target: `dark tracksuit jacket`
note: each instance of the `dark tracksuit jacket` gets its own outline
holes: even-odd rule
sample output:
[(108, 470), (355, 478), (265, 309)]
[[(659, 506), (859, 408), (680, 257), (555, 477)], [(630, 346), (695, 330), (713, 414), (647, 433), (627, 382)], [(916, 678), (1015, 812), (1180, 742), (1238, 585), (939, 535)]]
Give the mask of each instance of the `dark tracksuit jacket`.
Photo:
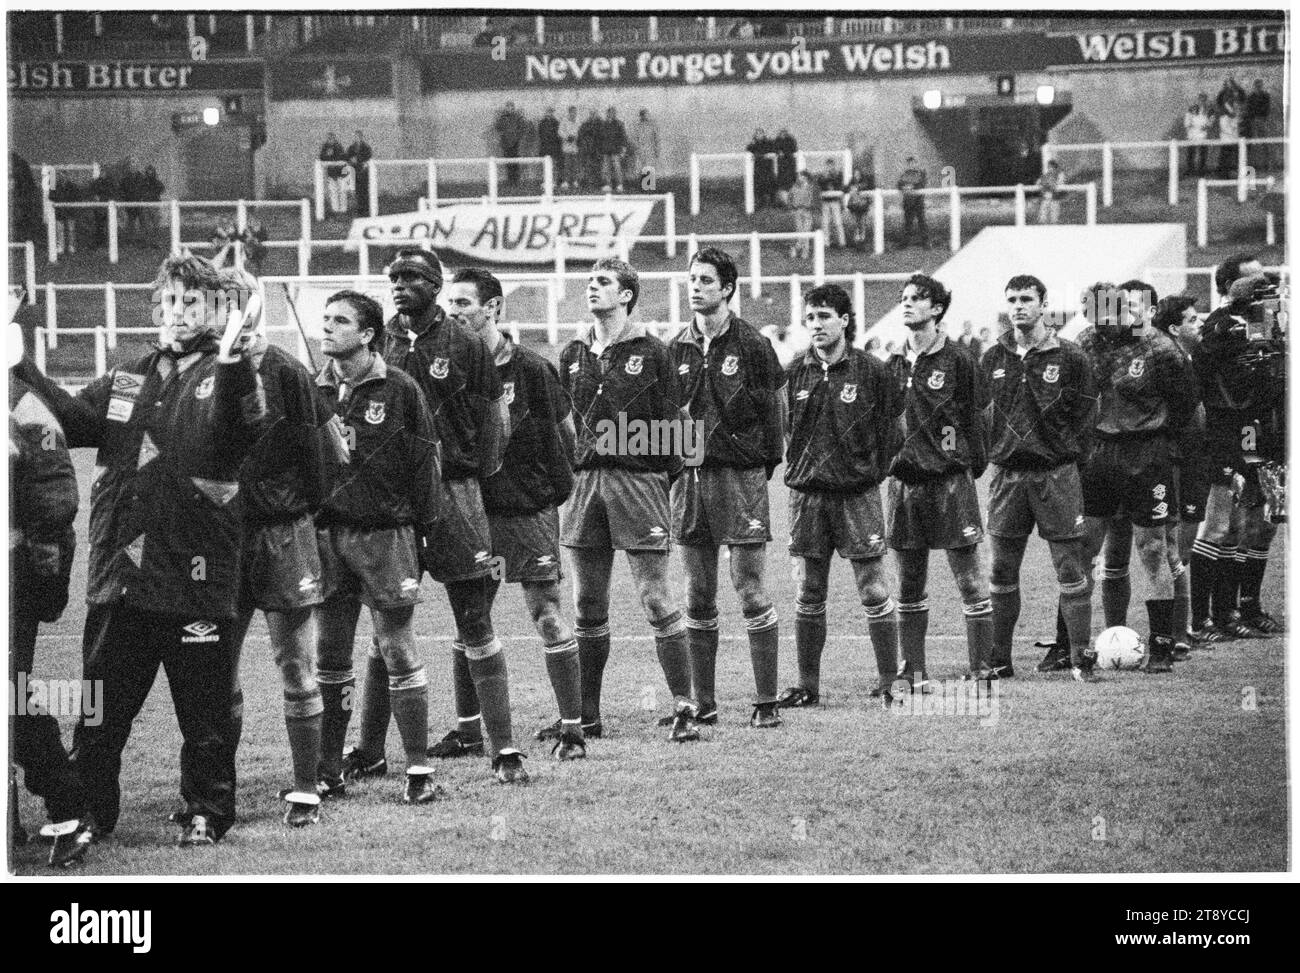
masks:
[(1130, 334), (1118, 339), (1101, 336), (1092, 325), (1078, 335), (1078, 345), (1091, 362), (1093, 377), (1100, 397), (1095, 429), (1098, 439), (1105, 441), (1162, 436), (1174, 445), (1197, 408), (1198, 391), (1194, 383), (1188, 382), (1181, 354), (1168, 337), (1159, 333)]
[(318, 510), (324, 494), (325, 471), (319, 431), (330, 415), (317, 392), (314, 377), (301, 362), (279, 347), (268, 344), (253, 356), (265, 394), (266, 416), (264, 432), (245, 460), (239, 474), (241, 492), (244, 498), (246, 524), (251, 527), (272, 523), (292, 522)]
[(1090, 452), (1096, 418), (1097, 396), (1090, 362), (1075, 343), (1050, 336), (1042, 346), (1029, 350), (1023, 360), (1017, 353), (1013, 334), (1001, 336), (983, 356), (980, 366), (990, 399), (987, 409), (990, 445), (989, 460), (1006, 469), (1048, 471), (1064, 464), (1085, 461)]
[(499, 468), (509, 430), (501, 383), (491, 350), (482, 339), (447, 318), (441, 307), (432, 304), (417, 320), (397, 314), (386, 325), (382, 355), (386, 363), (399, 369), (414, 379), (425, 397), (441, 443), (442, 477), (447, 480), (488, 477)]
[(785, 484), (795, 490), (836, 494), (857, 494), (876, 486), (886, 477), (889, 465), (901, 442), (898, 419), (904, 405), (895, 380), (884, 363), (868, 352), (849, 347), (844, 357), (831, 366), (822, 362), (811, 348), (786, 369), (790, 428)]
[[(968, 351), (946, 336), (934, 349), (910, 363), (904, 353), (894, 354), (886, 364), (903, 402), (902, 423), (904, 440), (890, 467), (889, 474), (908, 484), (918, 484), (969, 470), (977, 480), (987, 466), (987, 442), (981, 415), (987, 401), (986, 389), (977, 364)], [(951, 450), (944, 449), (946, 426), (956, 431)]]
[(516, 345), (506, 336), (496, 356), (497, 367), (510, 413), (510, 436), (500, 469), (482, 482), (484, 505), (488, 513), (515, 516), (535, 513), (564, 503), (573, 490), (572, 445), (561, 431), (561, 425), (571, 411), (555, 366), (531, 350)]
[(783, 452), (785, 400), (781, 390), (787, 380), (771, 343), (745, 320), (732, 315), (722, 333), (712, 340), (706, 354), (703, 336), (693, 321), (669, 343), (685, 405), (691, 419), (704, 422), (704, 467), (765, 468), (769, 474), (780, 464)]
[(327, 407), (342, 421), (346, 440), (352, 444), (347, 461), (327, 454), (328, 489), (316, 522), (321, 526), (342, 525), (374, 529), (414, 526), (420, 533), (437, 521), (440, 483), (437, 431), (420, 389), (411, 377), (375, 354), (370, 370), (349, 387), (342, 388), (333, 361), (327, 363), (315, 380)]
[(568, 343), (560, 354), (560, 380), (572, 403), (576, 429), (575, 470), (616, 467), (636, 472), (667, 472), (671, 477), (679, 473), (683, 465), (680, 455), (629, 455), (623, 450), (603, 453), (597, 449), (602, 429), (617, 428), (622, 415), (629, 429), (633, 422), (651, 423), (663, 420), (681, 420), (683, 403), (675, 365), (668, 348), (640, 325), (631, 324), (597, 355), (591, 346), (595, 338), (594, 327)]

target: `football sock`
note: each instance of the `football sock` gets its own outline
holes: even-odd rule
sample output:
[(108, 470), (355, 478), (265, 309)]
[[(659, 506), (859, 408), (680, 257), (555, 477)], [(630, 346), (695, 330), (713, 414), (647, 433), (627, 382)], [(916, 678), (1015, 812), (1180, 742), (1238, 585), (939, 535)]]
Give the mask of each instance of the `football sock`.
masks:
[(391, 709), (402, 743), (407, 768), (423, 766), (427, 763), (428, 735), (428, 694), (426, 669), (421, 665), (407, 673), (391, 673), (389, 677), (389, 691), (391, 699)]
[(581, 720), (581, 682), (578, 644), (573, 638), (557, 644), (545, 646), (545, 661), (547, 673), (555, 696), (561, 721), (577, 725)]
[[(977, 673), (992, 668), (992, 608), (990, 599), (981, 600), (963, 605), (968, 644), (969, 665), (972, 672)], [(900, 632), (901, 634), (903, 617), (900, 611)]]
[(236, 687), (232, 692), (231, 697), (230, 720), (230, 745), (233, 750), (237, 750), (242, 737), (244, 704), (244, 699), (241, 687)]
[(328, 671), (322, 668), (318, 673), (323, 708), (321, 732), (321, 759), (319, 773), (321, 777), (338, 778), (341, 773), (342, 753), (352, 709), (351, 701), (355, 690), (355, 679), (350, 671)]
[(457, 730), (461, 735), (469, 740), (481, 740), (482, 736), (481, 706), (463, 644), (458, 642), (453, 642), (453, 694), (458, 719)]
[(691, 664), (688, 652), (686, 630), (680, 612), (673, 612), (666, 618), (651, 624), (655, 632), (656, 651), (669, 691), (676, 699), (689, 700), (691, 692)]
[(489, 643), (479, 646), (466, 646), (465, 653), (470, 673), (482, 708), (482, 722), (491, 750), (490, 756), (494, 757), (502, 750), (513, 746), (511, 713), (506, 660), (499, 640), (494, 636)]
[[(1072, 667), (1081, 667), (1090, 644), (1092, 599), (1092, 591), (1087, 579), (1061, 593), (1058, 604), (1058, 622), (1063, 625), (1068, 634), (1064, 641), (1064, 648), (1068, 649)], [(1058, 646), (1061, 641), (1058, 635)]]
[[(925, 642), (928, 626), (928, 603), (923, 595), (919, 601), (908, 603), (897, 603), (898, 635), (902, 659), (901, 669), (895, 664), (895, 672), (889, 676), (892, 682), (893, 675), (906, 673), (924, 679), (925, 663)], [(882, 679), (885, 673), (881, 670)]]
[(293, 770), (295, 790), (314, 794), (321, 755), (322, 714), (323, 710), (322, 695), (318, 689), (307, 693), (284, 692), (284, 714)]
[[(881, 685), (890, 685), (899, 673), (899, 617), (893, 600), (888, 598), (883, 603), (871, 606), (864, 606), (868, 621), (869, 633), (875, 656), (877, 670)], [(925, 678), (922, 670), (912, 673), (918, 678)]]
[(716, 661), (719, 637), (716, 608), (712, 618), (687, 618), (685, 622), (693, 696), (699, 704), (701, 713), (706, 713), (716, 707), (715, 683), (716, 677)]
[(599, 722), (601, 717), (600, 702), (604, 670), (610, 654), (610, 632), (607, 620), (589, 621), (578, 619), (575, 631), (579, 652), (582, 702), (581, 715), (583, 725)]
[(1174, 594), (1173, 599), (1173, 634), (1176, 641), (1185, 639), (1189, 624), (1190, 604), (1189, 590), (1190, 586), (1190, 573), (1184, 565), (1180, 565), (1173, 581)]
[(367, 658), (365, 678), (361, 694), (360, 720), (358, 748), (363, 754), (377, 759), (385, 755), (387, 734), (392, 713), (390, 705), (389, 674), (385, 661), (379, 653), (377, 640), (372, 646)]
[(1064, 615), (1061, 611), (1058, 604), (1058, 610), (1056, 618), (1056, 634), (1055, 638), (1057, 646), (1066, 651), (1070, 651), (1072, 643), (1070, 635), (1070, 631)]
[(1238, 610), (1240, 606), (1240, 597), (1247, 559), (1246, 548), (1242, 546), (1237, 549), (1234, 557), (1233, 586), (1231, 593), (1232, 610)]
[(769, 606), (766, 610), (752, 616), (746, 615), (746, 623), (756, 695), (756, 703), (773, 703), (778, 697), (778, 667), (779, 633), (778, 618), (775, 608)]
[(1191, 573), (1190, 598), (1191, 625), (1198, 628), (1211, 617), (1210, 606), (1211, 595), (1217, 583), (1217, 575), (1219, 551), (1218, 545), (1208, 541), (1198, 539), (1194, 542), (1190, 564)]
[(1235, 557), (1235, 549), (1229, 550), (1221, 546), (1212, 594), (1211, 616), (1218, 624), (1226, 623), (1232, 613), (1237, 608), (1236, 597), (1238, 585), (1237, 576), (1238, 572)]
[(1172, 599), (1161, 599), (1159, 600), (1148, 600), (1146, 604), (1149, 622), (1150, 634), (1153, 638), (1159, 636), (1171, 638), (1173, 633), (1174, 603)]
[(1102, 567), (1100, 588), (1105, 627), (1122, 626), (1127, 624), (1127, 612), (1131, 597), (1131, 582), (1127, 566), (1112, 568)]
[(1019, 587), (1008, 590), (992, 590), (990, 596), (992, 611), (992, 661), (994, 666), (999, 667), (1012, 665), (1012, 654), (1013, 636), (1021, 608)]
[(1263, 579), (1268, 563), (1268, 550), (1251, 549), (1246, 552), (1245, 562), (1241, 568), (1241, 578), (1239, 603), (1243, 614), (1248, 617), (1260, 611), (1260, 597)]
[(814, 694), (819, 693), (820, 663), (826, 639), (827, 628), (825, 614), (825, 603), (809, 604), (796, 602), (795, 639), (799, 686)]

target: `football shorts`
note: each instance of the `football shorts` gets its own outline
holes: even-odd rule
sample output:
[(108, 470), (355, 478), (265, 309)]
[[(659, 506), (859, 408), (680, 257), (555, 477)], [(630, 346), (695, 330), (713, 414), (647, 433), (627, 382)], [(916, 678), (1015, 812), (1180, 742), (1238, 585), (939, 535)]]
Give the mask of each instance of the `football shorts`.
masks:
[(319, 604), (322, 600), (322, 570), (316, 529), (310, 515), (305, 515), (294, 521), (252, 525), (245, 530), (241, 566), (240, 607), (272, 611), (288, 611)]
[(611, 467), (601, 467), (576, 471), (573, 493), (562, 511), (560, 543), (565, 547), (623, 550), (645, 550), (668, 551), (670, 522), (668, 474), (663, 472), (637, 472)]
[(769, 504), (766, 471), (762, 468), (742, 469), (724, 466), (687, 468), (671, 488), (672, 539), (680, 544), (715, 548), (721, 545), (762, 544), (771, 540)]
[(1036, 526), (1041, 537), (1049, 541), (1064, 541), (1081, 538), (1085, 532), (1085, 519), (1081, 481), (1077, 463), (1066, 463), (1049, 470), (1017, 470), (994, 465), (989, 491), (988, 532), (993, 535), (1011, 538), (1028, 537)]
[(790, 526), (791, 534), (789, 552), (792, 556), (825, 559), (834, 551), (844, 558), (856, 560), (882, 557), (886, 550), (884, 519), (879, 486), (875, 486), (856, 494), (833, 494), (790, 490)]
[(376, 609), (412, 606), (420, 602), (420, 572), (414, 527), (408, 525), (394, 528), (368, 528), (345, 525), (332, 525), (318, 531), (318, 545), (321, 559), (323, 596), (327, 600), (337, 598), (358, 598), (367, 606)]
[(979, 543), (983, 538), (984, 531), (975, 484), (969, 470), (915, 484), (908, 484), (892, 476), (888, 484), (887, 545), (894, 550), (916, 549), (947, 550), (963, 548)]

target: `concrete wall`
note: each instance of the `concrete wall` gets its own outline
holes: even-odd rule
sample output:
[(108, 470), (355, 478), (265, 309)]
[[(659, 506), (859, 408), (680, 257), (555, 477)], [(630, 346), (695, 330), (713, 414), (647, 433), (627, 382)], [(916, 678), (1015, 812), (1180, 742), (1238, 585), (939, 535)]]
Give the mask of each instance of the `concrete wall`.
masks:
[(41, 163), (63, 163), (116, 162), (129, 157), (137, 168), (154, 165), (164, 185), (164, 197), (184, 192), (179, 149), (181, 138), (172, 130), (172, 114), (219, 106), (220, 101), (214, 94), (170, 97), (9, 98), (9, 146), (35, 167)]
[[(685, 174), (691, 152), (741, 151), (756, 127), (789, 128), (803, 148), (872, 148), (878, 179), (891, 185), (906, 156), (915, 153), (935, 176), (942, 161), (914, 118), (911, 100), (930, 87), (965, 95), (993, 94), (996, 82), (989, 75), (665, 88), (625, 87), (420, 94), (415, 64), (399, 59), (394, 70), (395, 99), (273, 102), (267, 106), (267, 144), (258, 154), (258, 184), (269, 193), (310, 193), (312, 162), (327, 131), (335, 130), (346, 145), (355, 129), (362, 128), (377, 157), (480, 157), (494, 152), (493, 116), (510, 99), (533, 121), (553, 105), (561, 115), (570, 103), (579, 106), (579, 116), (614, 105), (627, 124), (646, 106), (659, 123), (665, 175)], [(217, 104), (214, 96), (173, 98), (10, 98), (10, 144), (32, 162), (112, 160), (130, 155), (138, 165), (154, 163), (170, 192), (179, 183), (170, 113)], [(1052, 133), (1054, 142), (1162, 139), (1181, 133), (1181, 115), (1200, 90), (1215, 95), (1225, 75), (1224, 65), (1019, 74), (1016, 81), (1021, 92), (1047, 82), (1072, 95), (1074, 110)], [(1247, 89), (1255, 77), (1264, 78), (1273, 98), (1272, 131), (1281, 135), (1284, 69), (1280, 62), (1233, 66), (1237, 78)], [(1164, 166), (1165, 158), (1156, 152), (1121, 164)], [(420, 176), (413, 172), (406, 184), (416, 185)], [(399, 183), (385, 174), (384, 187)]]

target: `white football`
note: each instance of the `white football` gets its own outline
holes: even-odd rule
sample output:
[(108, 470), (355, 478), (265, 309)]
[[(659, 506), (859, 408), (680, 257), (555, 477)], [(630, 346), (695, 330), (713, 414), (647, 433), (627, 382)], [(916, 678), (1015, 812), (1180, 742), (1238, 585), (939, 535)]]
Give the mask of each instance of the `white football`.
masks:
[(1097, 655), (1096, 664), (1099, 668), (1116, 670), (1137, 668), (1145, 657), (1146, 645), (1141, 635), (1132, 629), (1124, 626), (1115, 626), (1106, 629), (1098, 635), (1094, 646)]

